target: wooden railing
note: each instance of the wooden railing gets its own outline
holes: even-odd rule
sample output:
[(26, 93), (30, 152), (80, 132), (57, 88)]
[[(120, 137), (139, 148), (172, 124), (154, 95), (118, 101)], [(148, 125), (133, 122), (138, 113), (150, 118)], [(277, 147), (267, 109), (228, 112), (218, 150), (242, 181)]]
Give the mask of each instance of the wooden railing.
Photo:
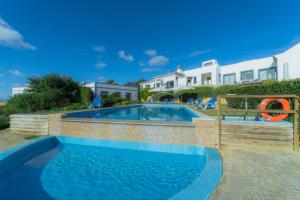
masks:
[[(220, 148), (222, 143), (221, 141), (222, 121), (222, 114), (225, 113), (231, 112), (232, 113), (245, 113), (245, 115), (248, 115), (248, 113), (265, 113), (284, 114), (288, 114), (293, 116), (293, 147), (294, 151), (299, 151), (299, 100), (298, 96), (294, 95), (219, 95), (218, 98), (218, 139), (217, 144), (219, 149)], [(287, 111), (279, 110), (266, 110), (252, 109), (248, 109), (248, 99), (265, 99), (263, 98), (288, 99), (292, 99), (294, 103), (291, 110)], [(228, 108), (223, 108), (222, 105), (222, 101), (223, 99), (227, 100), (228, 99), (244, 99), (245, 101), (245, 109)]]

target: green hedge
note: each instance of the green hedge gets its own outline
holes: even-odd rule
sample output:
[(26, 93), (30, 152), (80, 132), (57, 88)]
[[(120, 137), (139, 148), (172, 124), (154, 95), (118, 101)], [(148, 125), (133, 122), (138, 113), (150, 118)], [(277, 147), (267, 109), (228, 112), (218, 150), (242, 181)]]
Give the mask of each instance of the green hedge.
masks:
[(80, 99), (81, 103), (86, 105), (90, 104), (90, 103), (93, 98), (93, 94), (90, 88), (86, 87), (80, 86)]
[[(239, 85), (241, 84), (232, 85), (228, 85), (216, 87), (197, 87), (192, 89), (184, 90), (179, 91), (174, 94), (175, 98), (176, 98), (185, 102), (189, 98), (196, 98), (215, 97), (219, 95), (234, 94), (241, 95), (245, 94), (246, 95), (285, 95), (294, 94), (300, 97), (300, 79), (294, 79), (296, 80), (284, 81), (264, 81), (263, 83), (257, 84)], [(235, 107), (241, 107), (243, 103), (242, 103), (241, 99), (237, 99), (229, 102), (230, 106)], [(256, 107), (260, 99), (250, 99), (249, 102), (250, 107)]]

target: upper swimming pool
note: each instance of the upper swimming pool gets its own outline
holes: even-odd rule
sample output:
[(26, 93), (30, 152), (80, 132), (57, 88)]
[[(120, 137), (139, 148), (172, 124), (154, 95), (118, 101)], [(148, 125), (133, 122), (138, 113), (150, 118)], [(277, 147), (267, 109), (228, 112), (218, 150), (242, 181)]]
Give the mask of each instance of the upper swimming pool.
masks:
[(64, 118), (85, 118), (106, 119), (130, 120), (139, 120), (162, 121), (175, 121), (188, 122), (192, 122), (192, 118), (198, 118), (200, 116), (187, 107), (183, 105), (149, 105), (140, 105), (128, 106), (108, 108), (104, 108), (97, 110), (92, 110), (79, 112), (69, 113), (64, 116)]

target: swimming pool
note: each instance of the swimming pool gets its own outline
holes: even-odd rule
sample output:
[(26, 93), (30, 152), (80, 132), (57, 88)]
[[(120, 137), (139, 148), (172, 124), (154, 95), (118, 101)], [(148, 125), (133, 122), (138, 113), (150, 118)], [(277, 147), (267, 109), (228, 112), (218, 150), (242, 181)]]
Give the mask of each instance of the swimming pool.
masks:
[(0, 154), (0, 199), (56, 199), (60, 200), (69, 199), (76, 200), (87, 199), (121, 199), (125, 200), (146, 199), (207, 199), (219, 183), (222, 172), (222, 164), (219, 154), (215, 149), (202, 147), (126, 142), (121, 142), (82, 138), (66, 137), (62, 136), (56, 137), (52, 136), (39, 139)]
[(80, 112), (69, 113), (64, 116), (64, 118), (85, 118), (106, 119), (130, 120), (159, 121), (173, 121), (192, 122), (192, 118), (199, 118), (199, 115), (187, 107), (183, 105), (149, 105), (146, 104), (142, 105), (124, 106), (120, 107), (104, 108), (97, 110), (84, 111)]

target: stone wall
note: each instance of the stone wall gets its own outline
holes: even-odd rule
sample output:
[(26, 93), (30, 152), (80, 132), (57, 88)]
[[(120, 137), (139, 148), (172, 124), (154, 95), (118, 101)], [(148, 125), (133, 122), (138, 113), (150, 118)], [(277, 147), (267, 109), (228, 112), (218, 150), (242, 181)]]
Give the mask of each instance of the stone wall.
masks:
[(21, 132), (27, 134), (46, 135), (48, 134), (48, 115), (38, 114), (15, 114), (10, 116), (10, 129), (15, 132)]
[(197, 137), (195, 126), (195, 124), (191, 123), (169, 123), (137, 121), (127, 121), (105, 120), (83, 119), (60, 119), (59, 115), (57, 114), (49, 116), (49, 135), (59, 135), (83, 137), (88, 137), (111, 140), (132, 141), (136, 141), (154, 143), (169, 144), (192, 145), (201, 145), (201, 138)]

